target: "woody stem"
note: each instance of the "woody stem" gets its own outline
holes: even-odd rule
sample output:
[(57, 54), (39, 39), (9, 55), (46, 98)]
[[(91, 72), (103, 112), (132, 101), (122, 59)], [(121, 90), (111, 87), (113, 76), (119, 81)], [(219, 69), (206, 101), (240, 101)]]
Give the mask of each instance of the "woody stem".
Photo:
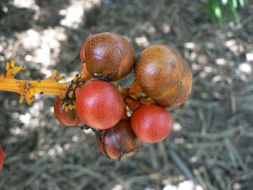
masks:
[(53, 94), (55, 95), (64, 96), (68, 88), (69, 83), (50, 82), (36, 81), (23, 80), (11, 79), (3, 79), (5, 80), (0, 80), (0, 91), (8, 91), (15, 92), (20, 94), (24, 94), (27, 89), (25, 88), (34, 88), (36, 94), (37, 93)]

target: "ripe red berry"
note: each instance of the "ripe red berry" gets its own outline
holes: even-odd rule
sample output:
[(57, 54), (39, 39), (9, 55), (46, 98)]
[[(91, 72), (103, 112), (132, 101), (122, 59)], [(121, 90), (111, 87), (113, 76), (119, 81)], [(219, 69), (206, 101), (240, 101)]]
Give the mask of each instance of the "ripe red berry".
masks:
[(136, 137), (132, 130), (131, 126), (130, 121), (120, 121), (117, 125), (110, 129), (104, 130), (101, 135), (97, 134), (97, 143), (100, 151), (107, 156), (112, 159), (120, 159), (126, 157), (132, 156), (134, 154), (139, 150), (140, 142)]
[(75, 103), (77, 112), (81, 120), (89, 126), (96, 129), (105, 129), (113, 127), (116, 123), (120, 120), (124, 113), (124, 106), (122, 98), (117, 88), (113, 85), (107, 82), (99, 80), (91, 80), (82, 86), (76, 89), (75, 96), (76, 94), (76, 99)]
[(169, 134), (171, 132), (172, 126), (172, 120), (170, 115), (168, 111), (162, 107), (159, 106), (154, 104), (144, 104), (134, 111), (131, 118), (131, 124), (134, 132), (139, 139), (144, 142), (152, 143), (159, 142), (166, 138)]
[(136, 64), (135, 71), (136, 81), (143, 91), (143, 92), (149, 96), (159, 104), (163, 106), (172, 107), (177, 107), (184, 103), (188, 98), (191, 92), (192, 84), (192, 73), (189, 67), (185, 62), (173, 49), (168, 46), (162, 45), (154, 45), (145, 49), (141, 54), (139, 59)]
[(88, 72), (95, 77), (99, 76), (103, 76), (112, 75), (111, 80), (118, 80), (126, 76), (132, 69), (134, 65), (135, 59), (135, 54), (133, 49), (129, 42), (122, 36), (115, 34), (106, 32), (106, 33), (95, 34), (88, 37), (83, 44), (82, 48), (80, 52), (80, 56), (81, 60), (86, 62), (87, 66)]
[(61, 102), (61, 100), (59, 96), (58, 95), (55, 99), (54, 104), (54, 110), (55, 116), (59, 122), (66, 126), (77, 126), (82, 124), (83, 123), (80, 119), (75, 110), (70, 111), (66, 112), (62, 107)]
[(3, 167), (4, 161), (4, 152), (2, 147), (0, 144), (0, 171)]

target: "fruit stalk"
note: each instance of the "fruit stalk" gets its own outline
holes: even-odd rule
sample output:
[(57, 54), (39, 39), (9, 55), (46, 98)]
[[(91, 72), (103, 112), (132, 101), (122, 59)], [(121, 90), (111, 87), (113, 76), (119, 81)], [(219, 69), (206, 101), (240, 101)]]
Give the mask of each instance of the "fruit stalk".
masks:
[(4, 73), (5, 74), (0, 74), (0, 91), (6, 91), (15, 92), (21, 95), (19, 102), (22, 103), (25, 98), (29, 105), (30, 104), (34, 101), (35, 95), (35, 94), (39, 93), (40, 94), (50, 94), (57, 95), (61, 97), (63, 97), (65, 94), (68, 88), (69, 84), (69, 82), (65, 83), (60, 83), (58, 82), (64, 78), (65, 77), (57, 77), (58, 71), (55, 70), (52, 74), (52, 76), (44, 79), (36, 81), (37, 80), (19, 80), (15, 78), (15, 75), (23, 69), (23, 67), (21, 66), (15, 66), (15, 60), (13, 59), (12, 58), (11, 62), (6, 64), (6, 69)]
[(124, 98), (124, 101), (126, 104), (132, 111), (137, 108), (140, 104), (149, 103), (154, 103), (154, 101), (144, 93), (136, 81), (134, 81), (131, 86), (130, 88), (125, 88), (121, 90), (121, 92)]
[[(33, 98), (36, 93), (43, 94), (51, 94), (60, 96), (64, 96), (65, 93), (68, 87), (68, 84), (70, 83), (59, 83), (56, 81), (47, 81), (46, 79), (39, 81), (20, 80), (14, 79), (0, 79), (0, 91), (9, 91), (18, 93), (22, 96), (23, 95), (27, 97), (30, 95), (31, 97), (29, 98)], [(30, 100), (32, 99), (28, 99), (28, 101), (26, 101), (30, 104), (31, 103)]]

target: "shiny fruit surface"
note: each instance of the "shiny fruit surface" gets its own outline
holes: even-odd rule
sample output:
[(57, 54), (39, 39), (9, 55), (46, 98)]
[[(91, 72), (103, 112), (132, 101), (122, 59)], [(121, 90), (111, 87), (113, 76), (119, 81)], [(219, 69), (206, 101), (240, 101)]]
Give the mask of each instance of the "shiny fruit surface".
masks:
[(84, 43), (87, 41), (84, 41), (84, 42), (81, 48), (80, 53), (80, 58), (83, 64), (85, 61), (85, 52), (86, 44), (88, 43)]
[(136, 153), (139, 150), (140, 142), (136, 137), (131, 128), (131, 126), (130, 121), (120, 121), (117, 125), (110, 129), (105, 130), (103, 135), (101, 136), (97, 135), (97, 143), (100, 151), (107, 156), (112, 159), (120, 159), (125, 157), (129, 157)]
[(54, 104), (54, 112), (55, 116), (59, 122), (66, 126), (77, 126), (82, 124), (83, 123), (80, 119), (75, 110), (70, 111), (66, 112), (62, 107), (61, 102), (61, 100), (59, 96), (58, 95), (55, 99)]
[(84, 41), (81, 48), (80, 53), (80, 58), (83, 64), (84, 62), (85, 64), (86, 59), (85, 61), (85, 51), (88, 40), (90, 40), (92, 37), (92, 35), (90, 36), (85, 40)]
[(141, 54), (139, 59), (136, 64), (135, 70), (135, 74), (136, 80), (139, 85), (145, 94), (149, 96), (159, 104), (163, 106), (170, 107), (177, 107), (183, 104), (188, 98), (191, 92), (192, 84), (192, 73), (190, 68), (184, 61), (173, 49), (168, 46), (162, 45), (154, 45), (145, 49)]
[(103, 76), (112, 75), (111, 80), (118, 80), (126, 76), (132, 69), (134, 65), (135, 59), (135, 54), (133, 49), (129, 42), (122, 36), (115, 34), (106, 32), (106, 33), (95, 34), (88, 37), (84, 43), (85, 49), (85, 55), (80, 59), (84, 59), (87, 65), (87, 69), (90, 74), (96, 77), (99, 76)]
[(91, 80), (82, 86), (76, 89), (75, 93), (76, 97), (75, 106), (76, 104), (76, 110), (81, 120), (89, 126), (96, 129), (105, 129), (113, 127), (116, 123), (120, 120), (124, 113), (124, 104), (121, 96), (117, 88), (113, 85), (107, 82), (99, 80)]
[(139, 139), (144, 142), (151, 143), (159, 142), (163, 140), (168, 136), (171, 131), (172, 127), (172, 119), (168, 111), (162, 107), (154, 104), (144, 104), (134, 111), (131, 118), (131, 122), (132, 128), (134, 132)]
[(92, 38), (96, 36), (97, 35), (91, 35), (86, 39), (85, 39), (82, 45), (80, 52), (80, 58), (83, 64), (84, 63), (86, 62), (85, 55), (85, 51), (87, 44), (88, 41), (92, 39)]

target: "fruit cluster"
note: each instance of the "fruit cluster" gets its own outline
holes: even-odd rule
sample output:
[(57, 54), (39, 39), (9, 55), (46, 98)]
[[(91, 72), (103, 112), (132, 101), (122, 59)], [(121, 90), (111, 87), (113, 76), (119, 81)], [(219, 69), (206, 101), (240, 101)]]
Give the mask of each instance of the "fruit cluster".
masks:
[[(25, 98), (29, 104), (34, 100), (35, 93), (48, 93), (57, 95), (54, 102), (54, 108), (55, 116), (64, 126), (84, 126), (93, 130), (96, 135), (99, 150), (108, 157), (112, 159), (118, 159), (131, 156), (139, 150), (141, 142), (154, 143), (164, 140), (169, 134), (172, 128), (172, 119), (170, 114), (165, 108), (174, 108), (183, 104), (188, 98), (191, 92), (192, 80), (192, 73), (189, 67), (175, 51), (168, 46), (162, 45), (153, 45), (143, 50), (137, 60), (134, 50), (128, 41), (122, 36), (111, 33), (101, 33), (89, 36), (84, 42), (80, 51), (80, 57), (82, 64), (82, 71), (74, 77), (72, 81), (68, 83), (58, 83), (63, 77), (56, 77), (57, 73), (56, 71), (48, 78), (38, 81), (24, 81), (15, 79), (15, 75), (24, 68), (15, 66), (14, 61), (7, 64), (5, 73), (0, 76), (0, 90), (4, 90), (13, 91), (21, 94), (20, 101), (21, 103)], [(122, 88), (118, 83), (119, 80), (127, 76), (134, 68), (135, 79), (132, 85), (128, 88)]]
[[(88, 37), (83, 44), (80, 53), (80, 58), (82, 62), (82, 70), (81, 77), (85, 82), (80, 85), (77, 84), (74, 90), (74, 101), (75, 109), (65, 113), (63, 105), (59, 97), (55, 98), (55, 114), (59, 121), (65, 125), (70, 126), (75, 126), (84, 123), (94, 130), (97, 136), (97, 143), (101, 152), (113, 159), (118, 159), (133, 155), (139, 148), (141, 142), (155, 143), (161, 141), (167, 137), (171, 131), (172, 125), (172, 120), (171, 116), (165, 107), (177, 107), (183, 104), (189, 96), (191, 91), (192, 77), (191, 71), (187, 64), (183, 61), (175, 51), (169, 47), (164, 45), (154, 45), (147, 48), (143, 51), (136, 61), (133, 49), (129, 42), (122, 36), (111, 33), (100, 33)], [(118, 86), (116, 81), (125, 77), (133, 68), (135, 72), (135, 81), (131, 87), (123, 89)]]

